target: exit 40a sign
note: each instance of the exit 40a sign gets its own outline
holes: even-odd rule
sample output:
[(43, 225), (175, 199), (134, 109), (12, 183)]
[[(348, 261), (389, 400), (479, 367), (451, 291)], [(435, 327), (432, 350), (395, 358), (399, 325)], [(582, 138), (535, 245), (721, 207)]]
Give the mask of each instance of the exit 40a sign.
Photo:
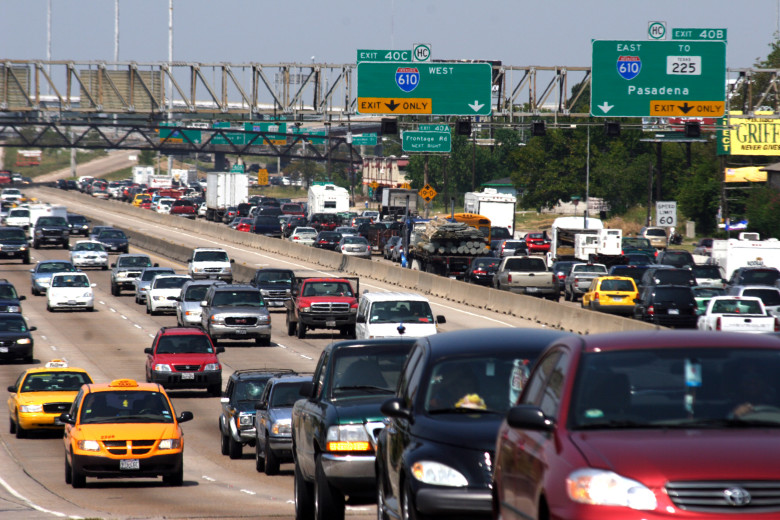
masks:
[(721, 117), (725, 111), (726, 73), (726, 44), (722, 41), (614, 41), (598, 40), (592, 43), (591, 115), (598, 117)]

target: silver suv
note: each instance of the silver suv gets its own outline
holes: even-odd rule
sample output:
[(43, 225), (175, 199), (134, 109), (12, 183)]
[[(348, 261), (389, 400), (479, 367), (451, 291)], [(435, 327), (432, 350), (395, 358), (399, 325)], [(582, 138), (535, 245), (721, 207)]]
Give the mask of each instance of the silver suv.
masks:
[(111, 294), (118, 297), (123, 289), (135, 289), (134, 281), (146, 267), (157, 267), (159, 264), (153, 264), (149, 256), (141, 254), (122, 254), (117, 257), (116, 262), (111, 264), (112, 269), (111, 276)]
[(195, 248), (188, 263), (188, 274), (194, 279), (204, 279), (213, 278), (222, 280), (228, 283), (232, 283), (233, 278), (232, 271), (232, 263), (234, 262), (223, 249), (215, 248)]
[(215, 346), (222, 339), (246, 340), (254, 338), (257, 344), (266, 346), (271, 344), (271, 326), (270, 315), (259, 289), (250, 285), (228, 285), (216, 284), (209, 288), (204, 299), (201, 303), (202, 310), (201, 321), (201, 327), (209, 333)]

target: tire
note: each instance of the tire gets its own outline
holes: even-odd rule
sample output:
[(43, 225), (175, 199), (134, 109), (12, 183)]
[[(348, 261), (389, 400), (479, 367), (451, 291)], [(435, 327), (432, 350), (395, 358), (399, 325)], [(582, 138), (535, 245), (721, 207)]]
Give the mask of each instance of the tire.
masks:
[(118, 296), (120, 295), (120, 291), (117, 285), (112, 283), (111, 286), (111, 292), (112, 296)]
[(568, 290), (566, 288), (564, 292), (564, 297), (565, 301), (572, 301), (571, 298), (571, 296)]
[(173, 487), (179, 487), (183, 485), (183, 461), (179, 466), (178, 470), (172, 474), (163, 476), (163, 483)]
[(296, 520), (312, 520), (314, 512), (314, 508), (313, 485), (305, 481), (297, 463), (294, 469), (294, 488), (295, 516)]
[(220, 397), (221, 395), (221, 384), (216, 384), (212, 385), (208, 385), (207, 390), (208, 394), (214, 397)]
[(70, 249), (69, 248), (69, 242), (65, 242), (62, 244), (62, 248), (66, 250)]
[(270, 346), (271, 342), (271, 340), (270, 336), (263, 336), (265, 337), (260, 337), (255, 339), (255, 343), (258, 345), (263, 346)]
[(296, 337), (299, 339), (304, 339), (306, 334), (306, 326), (302, 323), (298, 323), (296, 329)]
[(53, 312), (53, 309), (48, 303), (47, 301), (46, 310), (49, 312)]
[(255, 459), (256, 471), (260, 473), (265, 472), (265, 458), (261, 456), (261, 451), (259, 441), (256, 440), (255, 445)]
[(321, 455), (317, 458), (315, 474), (314, 495), (314, 516), (315, 520), (344, 520), (345, 510), (345, 499), (343, 493), (329, 483), (322, 468)]
[(33, 287), (31, 287), (31, 292), (33, 296), (39, 296), (41, 293)]
[(33, 241), (33, 246), (32, 244), (33, 249), (39, 249), (39, 245), (37, 241)]
[(224, 455), (228, 455), (229, 453), (229, 436), (223, 433), (221, 435), (221, 454)]
[(82, 473), (75, 469), (75, 467), (71, 467), (71, 484), (73, 488), (84, 488), (86, 485), (86, 476)]
[(29, 254), (25, 256), (22, 261), (23, 264), (29, 264), (31, 263)]
[(151, 311), (148, 305), (146, 307), (146, 313), (147, 315), (151, 314)]
[(86, 308), (86, 311), (89, 312), (94, 312), (94, 307), (90, 307)]
[(386, 506), (385, 499), (385, 487), (383, 475), (382, 471), (378, 466), (375, 471), (376, 475), (376, 485), (377, 493), (376, 497), (377, 509), (377, 520), (388, 520), (388, 516), (384, 510)]
[(243, 454), (243, 446), (241, 442), (237, 442), (233, 439), (232, 435), (228, 435), (228, 454), (230, 459), (241, 459)]
[(356, 327), (355, 325), (351, 325), (347, 327), (345, 327), (345, 333), (344, 335), (348, 337), (353, 339), (356, 338)]
[(65, 457), (65, 483), (68, 484), (72, 484), (72, 470), (70, 465), (68, 462), (67, 457)]
[(401, 517), (404, 520), (427, 520), (427, 517), (424, 516), (417, 512), (412, 500), (412, 491), (408, 481), (404, 483), (402, 492)]
[(105, 265), (100, 268), (104, 271), (108, 270), (108, 266), (105, 266)]
[(287, 324), (287, 328), (288, 336), (294, 336), (296, 333), (296, 323), (288, 320)]
[(270, 476), (277, 475), (279, 471), (280, 462), (278, 457), (273, 451), (270, 447), (270, 443), (268, 441), (269, 435), (266, 431), (266, 440), (264, 452), (264, 459), (265, 473)]
[(15, 434), (16, 432), (16, 424), (9, 416), (9, 433), (11, 434)]

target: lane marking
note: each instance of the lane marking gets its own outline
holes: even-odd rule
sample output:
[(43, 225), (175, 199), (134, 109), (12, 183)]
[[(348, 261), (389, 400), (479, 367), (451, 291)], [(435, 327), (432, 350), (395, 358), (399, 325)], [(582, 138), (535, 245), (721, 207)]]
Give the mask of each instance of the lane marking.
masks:
[(155, 338), (155, 335), (150, 333), (148, 333), (148, 336), (153, 339)]
[(215, 482), (216, 480), (212, 478), (205, 475), (204, 474), (201, 478), (207, 481), (211, 482)]
[(117, 311), (116, 309), (112, 308), (110, 308), (110, 311), (116, 313)]
[(299, 354), (300, 356), (301, 357), (308, 360), (312, 360), (313, 358), (303, 354)]
[(143, 328), (140, 326), (142, 325), (137, 324), (133, 324), (134, 326), (135, 327), (139, 329)]
[(241, 489), (240, 492), (250, 495), (256, 495), (256, 492), (254, 492), (250, 490), (245, 489)]
[(50, 349), (53, 351), (56, 351), (57, 349), (57, 347), (53, 345), (50, 345)]
[(128, 317), (124, 315), (121, 315), (121, 318), (125, 320), (128, 320)]
[(59, 512), (46, 509), (34, 503), (19, 493), (4, 480), (0, 476), (0, 485), (5, 488), (7, 492), (20, 500), (24, 501), (28, 506), (40, 512), (53, 515), (59, 517), (75, 519), (81, 519), (84, 517), (76, 516), (72, 516)]

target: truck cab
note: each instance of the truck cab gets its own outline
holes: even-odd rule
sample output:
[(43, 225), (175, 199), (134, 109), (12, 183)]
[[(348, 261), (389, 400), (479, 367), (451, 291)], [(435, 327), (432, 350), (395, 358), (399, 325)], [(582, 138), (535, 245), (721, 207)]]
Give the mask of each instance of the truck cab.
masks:
[(300, 339), (304, 339), (307, 329), (338, 329), (343, 336), (354, 337), (359, 293), (359, 278), (338, 277), (340, 278), (294, 278), (291, 299), (286, 303), (287, 309), (286, 322), (289, 336), (295, 335)]

